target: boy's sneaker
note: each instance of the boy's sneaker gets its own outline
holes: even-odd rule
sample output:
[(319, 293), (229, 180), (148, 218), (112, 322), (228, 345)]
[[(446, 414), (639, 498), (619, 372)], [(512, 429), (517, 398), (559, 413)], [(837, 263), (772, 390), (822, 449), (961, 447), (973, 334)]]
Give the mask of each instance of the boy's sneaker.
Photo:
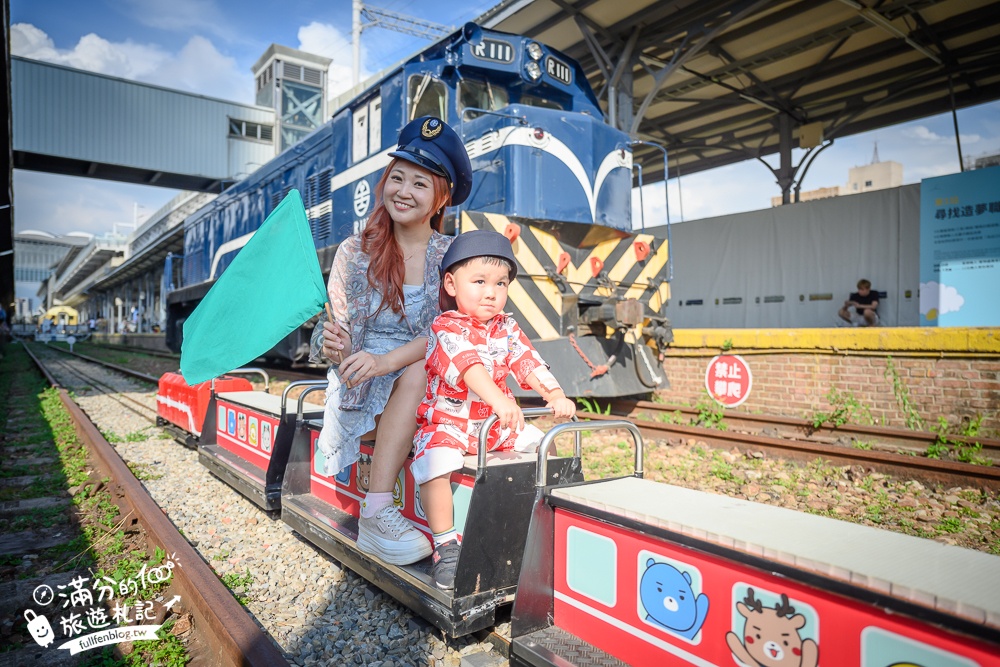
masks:
[(357, 546), (361, 551), (377, 556), (387, 563), (395, 565), (408, 565), (431, 555), (432, 551), (430, 543), (426, 537), (404, 518), (395, 505), (391, 504), (379, 510), (372, 518), (359, 517)]
[(443, 590), (453, 589), (454, 583), (461, 547), (457, 541), (452, 540), (436, 547), (433, 552), (431, 573), (437, 587)]

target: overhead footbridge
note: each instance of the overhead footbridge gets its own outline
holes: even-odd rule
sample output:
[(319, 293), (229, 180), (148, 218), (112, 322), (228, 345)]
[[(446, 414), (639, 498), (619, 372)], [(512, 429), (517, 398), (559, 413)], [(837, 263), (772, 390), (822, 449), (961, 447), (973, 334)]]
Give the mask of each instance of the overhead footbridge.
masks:
[(188, 190), (217, 193), (275, 157), (273, 134), (276, 116), (273, 109), (217, 99), (15, 56), (11, 57), (13, 168)]

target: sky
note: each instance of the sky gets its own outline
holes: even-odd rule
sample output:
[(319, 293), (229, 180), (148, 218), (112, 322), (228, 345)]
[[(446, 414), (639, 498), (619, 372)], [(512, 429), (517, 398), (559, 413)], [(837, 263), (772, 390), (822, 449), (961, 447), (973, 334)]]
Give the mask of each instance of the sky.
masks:
[[(243, 103), (253, 103), (254, 82), (249, 68), (272, 42), (333, 58), (329, 77), (332, 96), (351, 85), (351, 0), (285, 0), (278, 4), (252, 0), (11, 0), (11, 52), (17, 55)], [(126, 233), (178, 193), (173, 190), (15, 169), (15, 232), (32, 229), (58, 234), (81, 231), (99, 235), (116, 230)], [(960, 171), (951, 114), (941, 115), (838, 140), (814, 161), (802, 186), (803, 191), (846, 184), (849, 168), (870, 163), (877, 142), (879, 159), (903, 163), (905, 184)], [(770, 197), (781, 194), (770, 171), (754, 160), (671, 180), (668, 185), (670, 221), (677, 222), (770, 207)], [(493, 6), (498, 0), (381, 0), (372, 6), (455, 28)], [(970, 158), (1000, 152), (1000, 101), (958, 111), (962, 153)], [(426, 40), (378, 28), (366, 30), (361, 39), (362, 78), (395, 63), (426, 45)], [(646, 226), (666, 223), (663, 182), (644, 188)], [(792, 154), (796, 164), (801, 158), (801, 150)], [(776, 155), (765, 159), (777, 166)]]

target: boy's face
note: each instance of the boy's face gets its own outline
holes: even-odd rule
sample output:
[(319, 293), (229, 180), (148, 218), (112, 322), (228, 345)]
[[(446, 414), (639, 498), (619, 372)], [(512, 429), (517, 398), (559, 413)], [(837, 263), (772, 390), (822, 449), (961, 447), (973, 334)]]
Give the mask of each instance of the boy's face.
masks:
[(456, 300), (458, 310), (485, 323), (497, 314), (502, 312), (507, 300), (509, 284), (508, 268), (503, 264), (489, 263), (481, 258), (476, 258), (456, 270), (445, 274), (443, 284), (445, 291)]
[(858, 292), (859, 296), (863, 297), (867, 296), (870, 292), (870, 287), (858, 287)]

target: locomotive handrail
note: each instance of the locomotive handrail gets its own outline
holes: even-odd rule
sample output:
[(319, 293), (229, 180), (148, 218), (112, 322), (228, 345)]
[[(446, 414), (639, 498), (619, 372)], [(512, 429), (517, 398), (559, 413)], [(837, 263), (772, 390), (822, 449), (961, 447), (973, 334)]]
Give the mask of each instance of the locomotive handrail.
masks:
[[(480, 430), (477, 457), (477, 469), (476, 480), (480, 479), (484, 473), (486, 468), (486, 459), (489, 431), (493, 424), (497, 422), (498, 418), (496, 414), (491, 414), (484, 422)], [(539, 417), (553, 414), (555, 412), (551, 408), (545, 407), (543, 408), (526, 408), (522, 409), (522, 413), (526, 419)], [(575, 457), (580, 458), (582, 448), (580, 435), (577, 431), (575, 441)], [(571, 418), (572, 422), (576, 422), (579, 419), (574, 414)]]
[(462, 112), (461, 120), (464, 124), (466, 113), (473, 112), (505, 118), (510, 118), (519, 121), (520, 124), (525, 126), (529, 124), (526, 116), (522, 116), (474, 107), (465, 107)]
[(305, 386), (305, 388), (298, 398), (296, 412), (297, 422), (302, 421), (304, 397), (310, 393), (322, 389), (326, 389), (328, 385), (328, 381), (324, 380), (304, 380), (291, 383), (287, 386), (282, 395), (281, 408), (282, 417), (286, 412), (286, 400), (290, 389)]
[(547, 461), (548, 451), (555, 438), (567, 431), (575, 432), (579, 443), (579, 433), (584, 430), (592, 431), (618, 429), (625, 429), (630, 433), (635, 444), (635, 466), (634, 477), (643, 478), (643, 442), (642, 437), (638, 429), (632, 422), (623, 420), (596, 421), (562, 423), (555, 426), (544, 435), (538, 448), (538, 462), (536, 470), (536, 487), (546, 487), (547, 475)]
[[(265, 385), (264, 392), (269, 394), (269, 376), (265, 369), (257, 368), (245, 367), (243, 368), (239, 368), (228, 372), (229, 375), (249, 375), (258, 374), (262, 376)], [(215, 377), (213, 378), (211, 388), (214, 394)]]
[[(658, 149), (663, 155), (664, 171), (665, 204), (667, 227), (667, 239), (669, 251), (668, 258), (668, 281), (673, 279), (673, 251), (671, 243), (671, 228), (669, 206), (669, 192), (667, 186), (667, 182), (669, 173), (668, 168), (668, 156), (666, 148), (656, 143), (643, 140), (634, 140), (628, 143), (631, 146), (643, 145), (652, 147)], [(639, 173), (640, 183), (639, 185), (641, 194), (642, 182), (642, 172), (640, 167)], [(643, 216), (643, 230), (644, 228), (644, 214)]]

